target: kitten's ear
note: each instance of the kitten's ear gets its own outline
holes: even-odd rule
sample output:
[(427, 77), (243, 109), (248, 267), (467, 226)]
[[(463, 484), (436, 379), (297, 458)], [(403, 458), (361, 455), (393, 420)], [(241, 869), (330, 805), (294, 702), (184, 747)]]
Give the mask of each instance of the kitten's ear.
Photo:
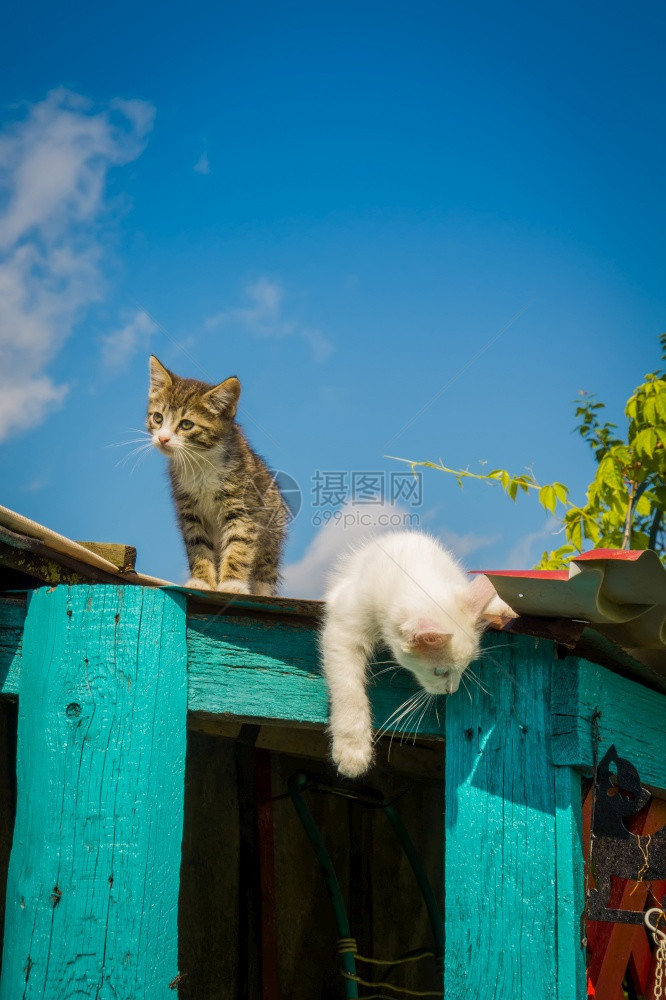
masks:
[(221, 412), (230, 417), (234, 417), (236, 413), (241, 390), (241, 384), (237, 377), (232, 376), (205, 393), (205, 398), (209, 401)]
[(467, 589), (464, 595), (463, 600), (465, 607), (473, 618), (478, 619), (483, 615), (487, 607), (495, 598), (499, 599), (492, 583), (485, 575), (479, 573), (474, 579)]
[(150, 374), (150, 383), (151, 389), (158, 390), (164, 389), (171, 385), (173, 381), (172, 373), (158, 360), (156, 356), (151, 355), (149, 364)]
[(436, 623), (426, 620), (419, 620), (418, 622), (402, 626), (401, 630), (405, 643), (405, 647), (407, 651), (424, 655), (439, 652), (449, 644), (453, 633), (442, 631)]

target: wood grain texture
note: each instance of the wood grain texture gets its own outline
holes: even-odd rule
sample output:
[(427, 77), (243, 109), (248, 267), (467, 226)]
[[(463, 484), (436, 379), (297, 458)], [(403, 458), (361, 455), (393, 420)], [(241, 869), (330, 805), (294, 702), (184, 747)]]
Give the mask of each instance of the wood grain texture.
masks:
[(97, 585), (37, 590), (31, 597), (26, 619), (20, 679), (17, 764), (18, 808), (8, 881), (6, 925), (0, 998), (131, 997), (172, 997), (169, 984), (177, 974), (177, 904), (182, 830), (185, 747), (186, 684), (185, 601), (157, 590)]
[(556, 922), (556, 953), (558, 973), (558, 1000), (568, 1000), (584, 996), (586, 952), (581, 946), (582, 932), (581, 916), (584, 909), (584, 852), (582, 836), (582, 800), (581, 777), (576, 771), (567, 767), (556, 767), (555, 775)]
[(663, 740), (666, 729), (666, 695), (657, 693), (631, 680), (622, 677), (603, 667), (572, 657), (558, 663), (554, 675), (552, 708), (553, 716), (553, 759), (555, 763), (581, 768), (591, 768), (593, 763), (593, 738), (592, 717), (596, 709), (601, 713), (598, 720), (600, 741), (598, 755), (600, 759), (611, 744), (615, 743), (619, 755), (627, 757), (637, 767), (642, 781), (659, 789), (666, 789), (666, 760), (663, 753)]
[(113, 563), (117, 568), (123, 572), (134, 570), (137, 556), (137, 551), (135, 547), (124, 544), (80, 541), (76, 543), (92, 552)]
[[(225, 616), (188, 620), (187, 638), (189, 686), (188, 705), (189, 711), (233, 715), (325, 725), (328, 720), (328, 700), (326, 684), (320, 670), (316, 629), (284, 619), (277, 628), (269, 619), (257, 616)], [(410, 694), (417, 690), (416, 683), (406, 671), (402, 670), (376, 678), (370, 686), (374, 723), (378, 728)], [(437, 717), (433, 710), (420, 724), (419, 733), (442, 735), (444, 722), (443, 713)]]
[[(188, 669), (188, 708), (191, 713), (248, 717), (326, 725), (328, 721), (328, 702), (326, 686), (320, 671), (316, 624), (282, 618), (278, 623), (267, 616), (247, 614), (238, 615), (188, 617), (187, 632)], [(0, 695), (14, 697), (18, 696), (25, 603), (0, 598)], [(411, 676), (403, 670), (380, 677), (372, 683), (370, 691), (375, 723), (378, 727), (417, 687)], [(420, 734), (442, 737), (444, 717), (431, 711), (419, 728)], [(185, 596), (172, 589), (163, 592), (183, 601)]]
[[(579, 921), (570, 886), (580, 848), (568, 810), (575, 810), (575, 786), (570, 786), (568, 802), (550, 756), (550, 681), (554, 644), (516, 635), (499, 654), (497, 662), (487, 661), (479, 673), (487, 692), (475, 685), (469, 698), (460, 693), (448, 700), (446, 712), (445, 965), (445, 1000), (548, 1000), (575, 1000), (584, 996), (585, 982), (578, 974), (574, 952), (580, 937)], [(559, 884), (558, 864), (566, 865)], [(564, 897), (559, 908), (559, 891)]]
[(13, 598), (3, 597), (0, 601), (0, 695), (14, 697), (18, 696), (18, 687), (23, 638), (23, 632), (26, 615), (26, 601)]
[(4, 932), (7, 874), (12, 843), (16, 808), (16, 747), (18, 707), (16, 701), (0, 700), (0, 942), (4, 937)]

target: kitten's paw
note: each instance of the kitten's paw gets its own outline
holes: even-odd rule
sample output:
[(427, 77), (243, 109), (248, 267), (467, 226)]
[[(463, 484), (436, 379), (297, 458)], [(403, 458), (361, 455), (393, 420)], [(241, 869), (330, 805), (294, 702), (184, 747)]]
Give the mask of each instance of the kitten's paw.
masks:
[(364, 774), (370, 767), (372, 760), (372, 743), (352, 739), (343, 741), (338, 740), (334, 741), (332, 755), (339, 772), (346, 777), (355, 778)]
[(265, 596), (270, 597), (275, 596), (275, 587), (265, 583), (256, 583), (253, 589), (253, 593), (258, 596)]
[(212, 590), (213, 588), (210, 584), (203, 580), (195, 577), (190, 577), (183, 586), (189, 588), (205, 590)]
[(219, 583), (216, 589), (222, 592), (236, 594), (250, 594), (250, 589), (248, 584), (243, 581), (235, 579), (228, 579)]

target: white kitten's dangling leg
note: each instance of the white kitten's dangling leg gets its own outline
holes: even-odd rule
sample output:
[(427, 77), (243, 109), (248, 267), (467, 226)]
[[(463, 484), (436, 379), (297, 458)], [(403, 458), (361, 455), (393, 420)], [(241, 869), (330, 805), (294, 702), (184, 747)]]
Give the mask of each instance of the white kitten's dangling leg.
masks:
[(345, 627), (329, 620), (324, 628), (321, 644), (323, 659), (323, 670), (328, 684), (330, 701), (330, 730), (332, 738), (332, 757), (341, 774), (353, 778), (364, 774), (370, 766), (372, 759), (372, 730), (370, 706), (365, 687), (368, 650), (358, 643), (340, 635)]

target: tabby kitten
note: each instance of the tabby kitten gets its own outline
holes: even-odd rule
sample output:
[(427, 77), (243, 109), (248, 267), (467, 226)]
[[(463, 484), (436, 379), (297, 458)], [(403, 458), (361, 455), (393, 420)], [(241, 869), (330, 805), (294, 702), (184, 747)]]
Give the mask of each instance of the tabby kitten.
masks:
[(263, 461), (251, 448), (235, 419), (241, 388), (239, 380), (233, 376), (214, 386), (189, 378), (182, 378), (165, 368), (155, 356), (151, 356), (147, 426), (153, 442), (168, 458), (172, 493), (185, 546), (191, 575), (186, 586), (241, 594), (274, 595), (279, 579), (279, 564), (288, 518), (287, 508), (273, 476)]

